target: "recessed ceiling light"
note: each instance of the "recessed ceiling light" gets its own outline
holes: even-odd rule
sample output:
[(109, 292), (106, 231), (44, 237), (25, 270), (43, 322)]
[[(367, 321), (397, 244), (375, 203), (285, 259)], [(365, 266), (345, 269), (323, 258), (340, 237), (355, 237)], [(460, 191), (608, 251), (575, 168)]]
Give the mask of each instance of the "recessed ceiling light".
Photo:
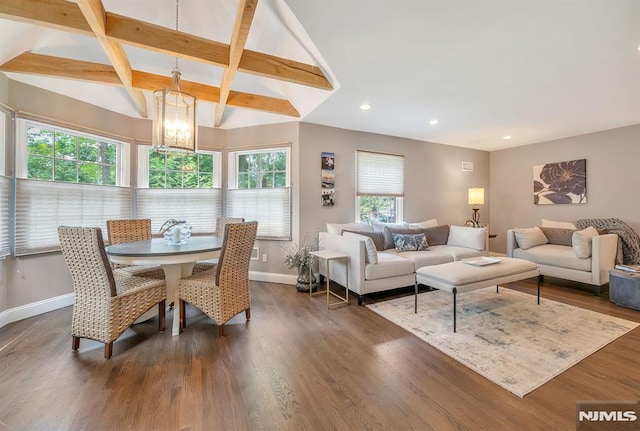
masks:
[(369, 110), (371, 109), (371, 105), (367, 104), (362, 104), (360, 107), (361, 110)]
[(431, 125), (435, 125), (439, 123), (440, 122), (436, 119), (433, 119), (429, 121), (430, 126)]
[(503, 136), (504, 141), (505, 140), (508, 140), (512, 138), (510, 135), (507, 135)]

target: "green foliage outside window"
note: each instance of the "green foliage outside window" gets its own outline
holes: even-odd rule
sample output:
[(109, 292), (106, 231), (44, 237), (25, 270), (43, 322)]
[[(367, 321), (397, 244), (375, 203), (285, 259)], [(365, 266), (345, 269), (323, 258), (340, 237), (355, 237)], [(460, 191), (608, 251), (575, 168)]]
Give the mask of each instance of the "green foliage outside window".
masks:
[(33, 179), (50, 180), (65, 182), (91, 184), (116, 185), (116, 177), (117, 145), (113, 143), (107, 143), (84, 137), (72, 135), (31, 125), (27, 129), (27, 178)]
[(359, 198), (360, 220), (371, 223), (396, 223), (396, 204), (397, 202), (395, 197), (363, 196)]
[(272, 152), (260, 152), (238, 155), (238, 172), (237, 185), (239, 189), (287, 187), (287, 153), (284, 151), (274, 151)]
[(199, 153), (187, 155), (178, 154), (180, 153), (166, 154), (160, 153), (150, 150), (149, 155), (149, 188), (212, 188), (214, 185), (214, 154)]

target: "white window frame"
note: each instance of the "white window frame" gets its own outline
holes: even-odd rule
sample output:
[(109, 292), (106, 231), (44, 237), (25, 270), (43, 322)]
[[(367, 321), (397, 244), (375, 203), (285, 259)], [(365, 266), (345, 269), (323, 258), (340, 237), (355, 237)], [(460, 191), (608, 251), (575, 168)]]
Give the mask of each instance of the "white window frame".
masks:
[(213, 188), (149, 188), (149, 153), (153, 149), (148, 145), (139, 144), (137, 149), (138, 169), (137, 182), (138, 186), (135, 193), (135, 217), (140, 218), (150, 218), (152, 222), (152, 231), (157, 235), (160, 228), (167, 219), (187, 220), (192, 226), (194, 235), (205, 234), (214, 235), (216, 228), (216, 218), (223, 215), (223, 193), (221, 186), (222, 150), (202, 150), (197, 153), (212, 154), (214, 158)]
[[(291, 241), (291, 143), (245, 148), (227, 149), (227, 184), (225, 213), (226, 217), (243, 217), (248, 221), (258, 221), (257, 239), (266, 240), (280, 240)], [(284, 187), (268, 187), (264, 188), (260, 186), (255, 188), (239, 189), (237, 180), (239, 168), (239, 156), (248, 154), (265, 153), (273, 152), (286, 152), (286, 179)]]
[[(56, 228), (61, 225), (86, 226), (98, 226), (106, 233), (106, 220), (117, 218), (130, 218), (132, 213), (132, 191), (130, 187), (130, 146), (128, 142), (115, 139), (29, 119), (20, 118), (17, 122), (16, 147), (16, 186), (14, 252), (16, 256), (35, 254), (60, 250)], [(64, 182), (52, 180), (39, 180), (27, 178), (27, 128), (29, 124), (45, 129), (116, 144), (116, 186), (87, 184), (74, 182)]]
[(379, 197), (390, 197), (396, 199), (395, 223), (400, 223), (404, 221), (403, 211), (404, 195), (404, 155), (398, 154), (376, 152), (364, 150), (356, 150), (355, 155), (355, 184), (356, 193), (355, 200), (355, 221), (358, 222), (362, 221), (360, 217), (360, 204), (361, 198), (366, 196)]

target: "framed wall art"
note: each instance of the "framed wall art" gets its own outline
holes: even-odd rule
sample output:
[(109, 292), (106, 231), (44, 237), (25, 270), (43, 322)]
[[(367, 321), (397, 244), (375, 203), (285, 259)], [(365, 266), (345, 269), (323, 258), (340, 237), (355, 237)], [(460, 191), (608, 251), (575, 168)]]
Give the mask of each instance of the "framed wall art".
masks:
[(322, 188), (321, 192), (322, 200), (322, 206), (331, 206), (335, 205), (335, 175), (334, 171), (335, 165), (335, 157), (334, 153), (326, 152), (321, 152), (321, 173)]
[(534, 204), (538, 205), (551, 204), (587, 204), (586, 176), (586, 159), (575, 160), (537, 165), (533, 167), (533, 190)]

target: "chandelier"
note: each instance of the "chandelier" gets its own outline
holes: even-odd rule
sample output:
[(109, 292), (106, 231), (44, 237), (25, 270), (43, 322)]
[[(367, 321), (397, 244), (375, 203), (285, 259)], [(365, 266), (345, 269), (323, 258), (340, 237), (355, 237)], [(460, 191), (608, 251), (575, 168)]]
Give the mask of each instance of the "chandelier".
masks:
[[(176, 57), (170, 87), (153, 91), (155, 105), (153, 125), (152, 144), (153, 149), (160, 152), (195, 152), (197, 148), (197, 122), (196, 111), (197, 99), (182, 90), (180, 79), (181, 75), (178, 65), (178, 58)], [(176, 0), (176, 31), (178, 31), (178, 22), (179, 0)]]

